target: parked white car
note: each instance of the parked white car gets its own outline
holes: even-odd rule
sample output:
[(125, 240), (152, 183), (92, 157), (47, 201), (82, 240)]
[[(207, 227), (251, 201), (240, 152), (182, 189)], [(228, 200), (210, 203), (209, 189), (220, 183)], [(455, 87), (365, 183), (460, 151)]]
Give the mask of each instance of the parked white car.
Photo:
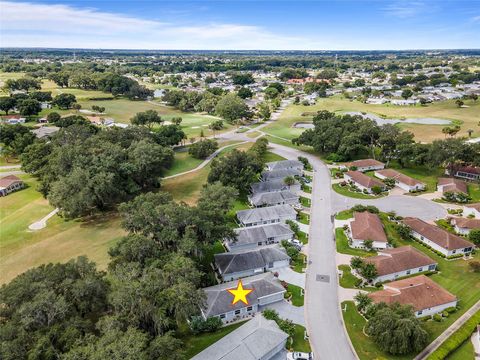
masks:
[(290, 351), (287, 355), (287, 360), (309, 360), (313, 359), (313, 353), (296, 352), (290, 353)]

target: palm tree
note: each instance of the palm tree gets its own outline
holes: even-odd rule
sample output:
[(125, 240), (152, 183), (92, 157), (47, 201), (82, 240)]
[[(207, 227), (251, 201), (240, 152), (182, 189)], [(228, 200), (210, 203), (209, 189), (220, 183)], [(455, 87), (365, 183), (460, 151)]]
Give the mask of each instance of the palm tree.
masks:
[(366, 308), (372, 304), (372, 300), (367, 294), (360, 292), (358, 292), (354, 297), (354, 299), (357, 304), (357, 308), (359, 312), (363, 312)]
[(295, 180), (294, 177), (290, 176), (288, 176), (284, 178), (284, 181), (285, 185), (290, 186), (294, 185), (295, 184)]

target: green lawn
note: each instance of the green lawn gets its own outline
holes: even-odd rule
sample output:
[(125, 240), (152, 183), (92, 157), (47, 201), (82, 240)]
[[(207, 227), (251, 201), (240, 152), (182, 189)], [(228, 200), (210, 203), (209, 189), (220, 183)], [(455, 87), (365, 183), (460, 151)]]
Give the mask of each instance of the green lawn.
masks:
[(339, 280), (340, 286), (344, 287), (345, 288), (357, 288), (356, 284), (357, 285), (361, 279), (360, 279), (351, 273), (351, 269), (349, 265), (340, 265), (339, 264), (338, 269), (342, 271), (343, 273), (340, 279)]
[(301, 188), (301, 190), (305, 192), (306, 193), (312, 193), (312, 187), (307, 185), (302, 185)]
[(175, 152), (175, 156), (174, 161), (171, 167), (165, 171), (164, 176), (169, 176), (191, 170), (200, 165), (204, 161), (201, 159), (197, 159), (191, 156), (187, 150), (180, 152), (179, 151)]
[(301, 231), (298, 231), (296, 234), (297, 239), (301, 241), (303, 244), (307, 244), (308, 242), (308, 238), (307, 234)]
[(265, 162), (271, 162), (285, 160), (285, 158), (281, 156), (276, 154), (269, 151), (264, 155), (264, 157), (263, 158)]
[(298, 286), (290, 284), (288, 284), (288, 286), (287, 291), (291, 293), (292, 294), (292, 298), (291, 299), (292, 305), (299, 307), (304, 305), (304, 295), (302, 295), (302, 288)]
[(296, 324), (295, 325), (295, 330), (294, 335), (290, 344), (287, 343), (287, 347), (289, 347), (292, 351), (305, 352), (311, 352), (311, 348), (309, 342), (309, 341), (304, 339), (305, 329), (306, 328), (300, 325)]
[(291, 262), (291, 266), (293, 270), (299, 273), (303, 273), (306, 266), (305, 261), (306, 257), (304, 254), (300, 253), (297, 258), (296, 260)]
[(447, 359), (445, 360), (473, 360), (475, 356), (475, 352), (474, 349), (473, 344), (470, 338), (469, 338), (458, 348), (451, 354), (445, 358)]
[(300, 223), (308, 225), (310, 223), (309, 218), (310, 220), (310, 216), (309, 215), (302, 212), (301, 211), (298, 215), (298, 220)]
[(179, 338), (183, 341), (183, 349), (185, 352), (185, 359), (189, 359), (191, 358), (205, 349), (241, 326), (245, 323), (245, 321), (226, 326), (221, 328), (214, 332), (210, 333), (193, 334), (187, 329), (185, 329), (179, 334)]
[(305, 208), (309, 208), (311, 205), (311, 200), (305, 197), (300, 197), (299, 199), (302, 206), (307, 207)]
[(371, 195), (365, 194), (362, 192), (358, 192), (350, 191), (348, 186), (341, 186), (337, 183), (332, 185), (333, 190), (338, 193), (345, 196), (353, 198), (362, 199), (373, 199), (378, 198), (378, 196), (376, 197)]
[(335, 230), (336, 244), (336, 248), (337, 252), (350, 255), (357, 256), (375, 256), (377, 252), (371, 251), (367, 251), (359, 249), (351, 248), (348, 243), (348, 239), (344, 232), (345, 231), (341, 228), (336, 228)]
[[(394, 356), (384, 352), (367, 336), (363, 333), (363, 329), (366, 324), (366, 320), (357, 311), (353, 301), (346, 301), (341, 304), (344, 323), (347, 329), (348, 334), (358, 356), (360, 360), (384, 359), (401, 360), (413, 359), (413, 355), (407, 356)], [(342, 310), (346, 307), (346, 311)]]
[(480, 202), (480, 185), (476, 184), (468, 184), (468, 189), (469, 195), (472, 199), (471, 202), (473, 203)]
[(47, 227), (38, 231), (29, 231), (28, 226), (48, 214), (53, 209), (36, 189), (37, 181), (28, 175), (19, 175), (27, 183), (27, 188), (0, 199), (0, 283), (7, 282), (28, 269), (48, 262), (64, 262), (82, 255), (87, 255), (91, 260), (95, 261), (100, 269), (105, 269), (109, 261), (108, 250), (119, 238), (125, 234), (120, 225), (120, 218), (115, 214), (105, 214), (80, 221), (67, 221), (56, 215), (47, 222)]
[(353, 211), (351, 210), (345, 210), (336, 214), (335, 219), (340, 220), (345, 220), (349, 219), (353, 217)]

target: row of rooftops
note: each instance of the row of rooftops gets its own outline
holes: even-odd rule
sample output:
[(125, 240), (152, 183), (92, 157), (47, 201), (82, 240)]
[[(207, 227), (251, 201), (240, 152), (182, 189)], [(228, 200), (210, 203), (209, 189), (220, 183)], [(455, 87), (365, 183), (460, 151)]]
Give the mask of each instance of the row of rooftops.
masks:
[[(451, 250), (462, 249), (474, 246), (472, 243), (457, 235), (451, 233), (441, 228), (417, 218), (407, 217), (402, 220), (409, 228), (424, 237), (435, 243), (439, 246), (447, 250)], [(378, 215), (366, 211), (364, 212), (354, 212), (354, 221), (351, 221), (350, 226), (352, 233), (352, 238), (362, 240), (370, 240), (378, 242), (387, 242), (388, 240), (384, 230), (383, 225)], [(456, 218), (455, 221), (459, 221), (459, 224), (464, 224), (468, 225), (469, 222), (478, 223), (475, 219)]]

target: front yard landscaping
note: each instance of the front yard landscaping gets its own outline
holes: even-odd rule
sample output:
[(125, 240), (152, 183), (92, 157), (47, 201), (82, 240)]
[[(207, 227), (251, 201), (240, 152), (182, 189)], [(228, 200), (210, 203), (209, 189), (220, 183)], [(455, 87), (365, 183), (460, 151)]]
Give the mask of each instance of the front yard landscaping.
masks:
[(300, 212), (297, 217), (299, 218), (297, 220), (301, 223), (307, 225), (309, 225), (310, 221), (310, 217), (309, 215), (302, 212)]
[[(346, 301), (341, 304), (343, 319), (350, 339), (360, 360), (384, 359), (403, 360), (412, 359), (413, 355), (397, 356), (386, 353), (380, 349), (378, 347), (368, 336), (364, 334), (363, 329), (366, 324), (366, 320), (357, 310), (353, 301)], [(342, 310), (346, 307), (346, 311)]]
[(305, 197), (300, 197), (299, 199), (302, 206), (307, 207), (305, 208), (310, 208), (311, 204), (311, 200)]
[(306, 257), (304, 254), (300, 253), (297, 257), (296, 259), (292, 260), (291, 264), (291, 268), (295, 271), (299, 273), (303, 273), (306, 266), (305, 261), (306, 261)]
[(305, 327), (301, 326), (302, 325), (295, 324), (295, 330), (293, 338), (290, 346), (293, 351), (302, 352), (311, 352), (311, 348), (308, 340), (305, 340), (304, 336), (305, 332)]
[(362, 193), (364, 192), (358, 192), (352, 191), (351, 187), (347, 185), (343, 186), (337, 183), (332, 185), (333, 190), (341, 195), (353, 198), (362, 199), (374, 199), (380, 197), (378, 196), (374, 196), (367, 194)]
[(288, 283), (287, 292), (291, 294), (291, 301), (292, 305), (299, 307), (304, 305), (304, 300), (303, 289), (300, 287), (295, 285), (289, 284)]
[(361, 284), (362, 280), (351, 273), (351, 267), (348, 265), (344, 264), (338, 266), (338, 269), (342, 271), (342, 275), (339, 279), (339, 283), (341, 287), (348, 288), (356, 288)]
[(344, 232), (343, 228), (336, 228), (335, 231), (336, 242), (336, 246), (337, 252), (344, 254), (356, 256), (363, 256), (367, 257), (376, 255), (376, 251), (367, 251), (365, 250), (352, 248), (349, 246), (348, 239)]

